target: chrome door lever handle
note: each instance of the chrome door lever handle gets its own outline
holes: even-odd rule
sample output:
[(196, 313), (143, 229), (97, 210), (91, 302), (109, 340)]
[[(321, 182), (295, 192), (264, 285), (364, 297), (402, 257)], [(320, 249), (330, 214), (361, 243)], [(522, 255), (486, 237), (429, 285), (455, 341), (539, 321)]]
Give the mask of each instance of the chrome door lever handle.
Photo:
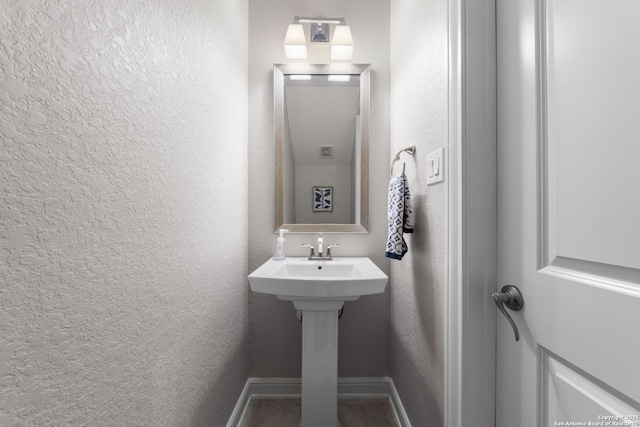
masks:
[(518, 311), (522, 309), (524, 303), (522, 295), (518, 288), (512, 285), (505, 285), (501, 290), (501, 292), (492, 293), (492, 298), (498, 308), (507, 319), (511, 325), (514, 331), (516, 341), (519, 341), (520, 335), (515, 323), (503, 306), (506, 305), (510, 310)]

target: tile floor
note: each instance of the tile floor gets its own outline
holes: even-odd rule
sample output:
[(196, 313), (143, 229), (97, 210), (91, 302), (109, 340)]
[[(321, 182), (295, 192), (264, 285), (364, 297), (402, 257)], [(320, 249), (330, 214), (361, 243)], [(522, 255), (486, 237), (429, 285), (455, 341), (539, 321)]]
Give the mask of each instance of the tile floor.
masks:
[[(338, 417), (342, 427), (397, 427), (391, 406), (387, 398), (340, 398), (338, 402)], [(297, 427), (300, 416), (300, 398), (292, 398), (273, 399), (269, 398), (257, 398), (251, 400), (241, 423), (241, 427)]]

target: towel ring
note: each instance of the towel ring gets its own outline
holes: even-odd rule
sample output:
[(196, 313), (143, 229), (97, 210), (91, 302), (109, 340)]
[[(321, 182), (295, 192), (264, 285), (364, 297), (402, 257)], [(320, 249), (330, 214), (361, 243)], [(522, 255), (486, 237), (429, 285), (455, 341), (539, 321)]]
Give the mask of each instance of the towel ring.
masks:
[[(416, 146), (414, 145), (410, 145), (412, 146), (403, 149), (397, 152), (393, 161), (392, 162), (390, 170), (390, 175), (393, 176), (393, 167), (396, 161), (400, 160), (400, 155), (403, 153), (407, 153), (411, 155), (412, 156), (414, 156), (416, 151)], [(405, 171), (406, 163), (403, 163), (403, 169), (402, 174), (404, 175)]]

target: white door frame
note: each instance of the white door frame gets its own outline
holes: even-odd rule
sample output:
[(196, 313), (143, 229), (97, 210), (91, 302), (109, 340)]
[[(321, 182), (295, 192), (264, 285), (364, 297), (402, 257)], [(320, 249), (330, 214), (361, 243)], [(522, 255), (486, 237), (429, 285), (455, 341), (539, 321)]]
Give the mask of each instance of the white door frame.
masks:
[(449, 427), (480, 426), (495, 426), (495, 379), (496, 311), (490, 296), (496, 287), (496, 57), (495, 30), (495, 0), (448, 0), (449, 109), (448, 162), (448, 226), (447, 307), (445, 355), (445, 425)]

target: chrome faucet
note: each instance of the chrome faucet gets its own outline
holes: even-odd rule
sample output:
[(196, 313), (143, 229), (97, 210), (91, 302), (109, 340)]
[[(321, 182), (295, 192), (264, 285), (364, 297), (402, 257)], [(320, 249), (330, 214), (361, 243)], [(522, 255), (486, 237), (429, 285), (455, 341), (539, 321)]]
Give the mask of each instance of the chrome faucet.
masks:
[(331, 249), (333, 247), (340, 246), (340, 244), (331, 244), (327, 246), (326, 250), (326, 254), (324, 253), (323, 246), (324, 243), (322, 235), (319, 235), (317, 242), (317, 251), (318, 255), (316, 257), (314, 245), (306, 243), (301, 245), (310, 248), (310, 254), (307, 260), (332, 260)]

